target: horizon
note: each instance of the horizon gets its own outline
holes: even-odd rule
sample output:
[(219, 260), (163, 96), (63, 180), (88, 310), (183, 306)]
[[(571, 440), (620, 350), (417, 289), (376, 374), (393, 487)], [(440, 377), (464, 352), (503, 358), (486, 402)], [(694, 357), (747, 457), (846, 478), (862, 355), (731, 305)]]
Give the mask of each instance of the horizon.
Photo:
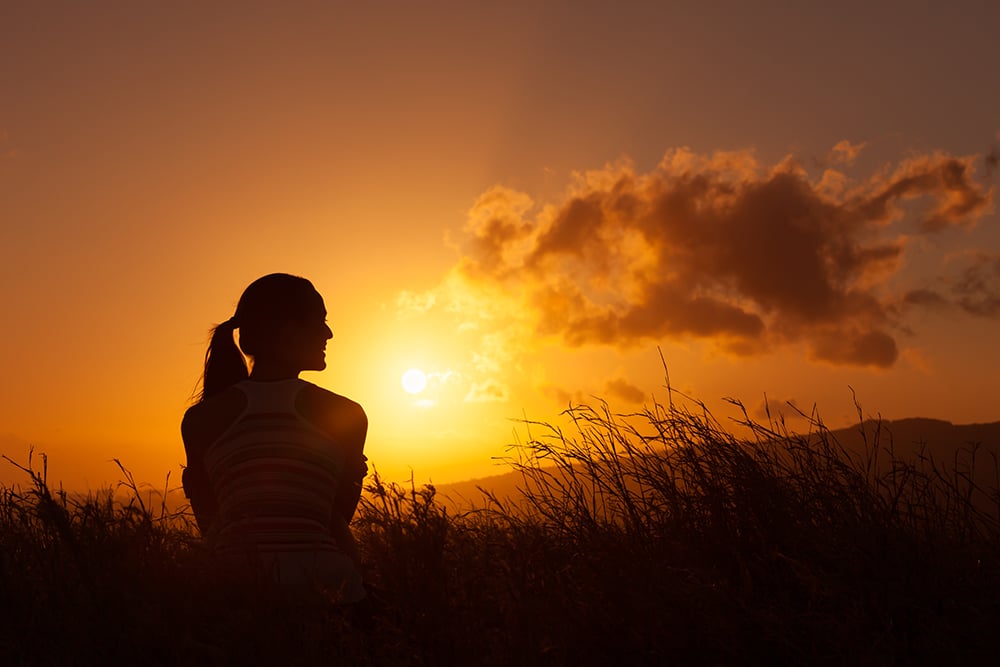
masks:
[[(285, 271), (309, 278), (324, 297), (333, 333), (325, 370), (302, 378), (361, 402), (369, 415), (368, 458), (386, 479), (450, 483), (490, 476), (507, 445), (525, 436), (522, 420), (558, 423), (570, 404), (606, 399), (614, 412), (634, 412), (672, 388), (702, 401), (723, 422), (735, 414), (727, 398), (741, 400), (755, 419), (780, 411), (795, 429), (814, 408), (832, 430), (866, 417), (939, 419), (958, 425), (1000, 422), (993, 394), (1000, 334), (1000, 217), (996, 209), (1000, 136), (1000, 90), (990, 85), (1000, 53), (989, 27), (1000, 24), (1000, 8), (968, 3), (899, 12), (894, 6), (750, 7), (734, 2), (713, 16), (693, 4), (630, 3), (614, 7), (512, 2), (502, 7), (450, 5), (290, 9), (263, 3), (87, 8), (64, 2), (55, 10), (20, 5), (3, 10), (7, 38), (0, 41), (0, 86), (10, 94), (0, 113), (0, 297), (7, 325), (0, 332), (0, 453), (22, 463), (30, 446), (49, 457), (49, 480), (95, 490), (118, 481), (116, 457), (144, 484), (179, 478), (184, 456), (178, 425), (198, 383), (210, 326), (229, 318), (245, 285), (266, 272)], [(0, 484), (21, 479), (4, 464)]]
[[(943, 454), (950, 456), (965, 448), (983, 446), (989, 452), (1000, 453), (1000, 421), (957, 424), (935, 418), (911, 417), (890, 420), (877, 416), (867, 416), (863, 421), (837, 428), (828, 428), (819, 417), (822, 428), (850, 450), (859, 445), (850, 441), (860, 436), (858, 430), (877, 426), (882, 438), (891, 438), (893, 456), (907, 462), (915, 451), (938, 458)], [(83, 501), (97, 493), (110, 492), (118, 503), (133, 500), (137, 495), (155, 505), (165, 501), (164, 507), (170, 512), (177, 511), (188, 503), (180, 484), (179, 470), (166, 471), (161, 486), (151, 480), (137, 479), (124, 461), (108, 461), (119, 472), (115, 480), (81, 488), (66, 488), (61, 480), (47, 477), (47, 453), (29, 449), (23, 460), (4, 452), (0, 464), (15, 472), (16, 479), (0, 474), (0, 488), (25, 490), (32, 488), (34, 481), (29, 472), (36, 474), (47, 487), (78, 501)], [(503, 456), (494, 460), (494, 471), (472, 477), (440, 480), (431, 475), (419, 480), (414, 471), (406, 478), (388, 478), (379, 473), (380, 482), (406, 485), (410, 481), (417, 489), (429, 484), (435, 488), (437, 496), (458, 507), (471, 499), (460, 494), (457, 499), (448, 494), (479, 491), (479, 487), (490, 482), (501, 483), (509, 487), (510, 479), (520, 474), (509, 444)], [(989, 434), (994, 440), (959, 440), (959, 432), (985, 428), (995, 431)], [(817, 435), (820, 424), (806, 421), (806, 430), (789, 429), (789, 435)], [(780, 416), (771, 421), (754, 421), (763, 426), (782, 427)], [(950, 430), (943, 441), (941, 433), (929, 429), (941, 426)], [(733, 422), (729, 432), (738, 435), (743, 425)], [(636, 413), (615, 413), (617, 418), (636, 417)], [(531, 423), (536, 428), (560, 425)], [(370, 471), (365, 483), (372, 481), (375, 470)], [(509, 495), (511, 488), (501, 491), (501, 497)], [(578, 433), (568, 433), (570, 439), (578, 437)], [(484, 486), (486, 490), (497, 491), (496, 487)]]

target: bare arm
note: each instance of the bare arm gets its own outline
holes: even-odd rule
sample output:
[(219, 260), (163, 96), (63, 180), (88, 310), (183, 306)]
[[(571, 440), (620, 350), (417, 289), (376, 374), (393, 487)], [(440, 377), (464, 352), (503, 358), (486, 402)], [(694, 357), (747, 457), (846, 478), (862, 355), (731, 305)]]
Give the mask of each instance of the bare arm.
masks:
[(197, 523), (202, 535), (208, 534), (217, 517), (218, 509), (217, 503), (208, 480), (201, 461), (194, 462), (189, 458), (187, 467), (182, 471), (182, 484), (185, 494), (188, 498)]
[(218, 505), (205, 468), (203, 458), (204, 447), (201, 420), (198, 412), (192, 409), (186, 413), (181, 425), (181, 433), (187, 459), (187, 464), (182, 473), (182, 485), (202, 535), (208, 534), (217, 517)]
[(349, 526), (359, 502), (364, 478), (367, 473), (367, 458), (364, 454), (368, 425), (367, 415), (359, 404), (345, 397), (312, 385), (307, 391), (303, 391), (297, 406), (304, 417), (324, 430), (339, 450), (343, 464), (338, 476), (337, 486), (333, 493), (333, 521), (331, 533), (345, 551), (356, 558), (357, 548), (350, 533)]
[(363, 452), (366, 439), (368, 423), (363, 410), (358, 405), (356, 411), (350, 417), (341, 442), (348, 449), (343, 472), (334, 500), (334, 508), (335, 514), (343, 518), (345, 522), (349, 524), (353, 517), (360, 499), (363, 486), (363, 481), (368, 472), (367, 459)]

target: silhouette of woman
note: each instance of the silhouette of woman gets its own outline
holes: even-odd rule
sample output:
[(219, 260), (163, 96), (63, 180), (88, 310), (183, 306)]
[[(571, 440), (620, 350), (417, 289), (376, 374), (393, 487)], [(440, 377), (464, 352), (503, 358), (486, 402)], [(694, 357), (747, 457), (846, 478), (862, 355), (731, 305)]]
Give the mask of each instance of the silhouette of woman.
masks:
[(234, 316), (214, 328), (206, 357), (201, 395), (184, 415), (181, 430), (188, 462), (181, 480), (206, 543), (223, 562), (265, 568), (282, 589), (300, 591), (319, 585), (342, 603), (356, 602), (366, 597), (360, 574), (358, 549), (349, 528), (367, 469), (363, 452), (368, 420), (360, 404), (298, 378), (300, 371), (325, 369), (325, 343), (332, 337), (322, 297), (307, 279), (286, 274), (269, 274), (251, 283), (240, 297)]

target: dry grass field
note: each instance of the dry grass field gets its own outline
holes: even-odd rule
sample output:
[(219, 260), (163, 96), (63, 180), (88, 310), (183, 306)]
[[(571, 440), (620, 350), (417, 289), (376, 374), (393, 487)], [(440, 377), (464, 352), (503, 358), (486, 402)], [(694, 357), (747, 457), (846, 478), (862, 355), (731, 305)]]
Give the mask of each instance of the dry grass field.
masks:
[(1000, 496), (995, 483), (996, 459), (974, 443), (956, 443), (955, 456), (901, 455), (876, 422), (858, 422), (861, 447), (844, 445), (815, 418), (805, 434), (791, 433), (779, 422), (746, 421), (727, 429), (695, 402), (671, 395), (669, 405), (656, 404), (637, 414), (617, 415), (604, 403), (567, 410), (565, 426), (525, 422), (525, 441), (511, 449), (509, 464), (520, 482), (512, 496), (482, 495), (467, 509), (439, 501), (434, 490), (371, 479), (354, 523), (372, 593), (370, 605), (344, 611), (321, 598), (287, 600), (265, 584), (219, 570), (201, 545), (190, 514), (154, 502), (123, 469), (124, 500), (110, 489), (77, 499), (50, 487), (38, 458), (23, 465), (24, 485), (0, 489), (0, 665), (232, 665), (255, 664), (487, 665), (652, 664), (696, 665), (984, 664), (996, 658), (995, 629), (1000, 626)]

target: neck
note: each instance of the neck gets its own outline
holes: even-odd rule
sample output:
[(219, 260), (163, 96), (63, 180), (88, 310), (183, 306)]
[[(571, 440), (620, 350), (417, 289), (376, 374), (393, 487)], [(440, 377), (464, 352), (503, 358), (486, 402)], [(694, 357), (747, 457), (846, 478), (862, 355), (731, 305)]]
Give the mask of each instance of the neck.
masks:
[(301, 369), (287, 364), (254, 360), (249, 378), (255, 381), (275, 381), (296, 378), (298, 378)]

